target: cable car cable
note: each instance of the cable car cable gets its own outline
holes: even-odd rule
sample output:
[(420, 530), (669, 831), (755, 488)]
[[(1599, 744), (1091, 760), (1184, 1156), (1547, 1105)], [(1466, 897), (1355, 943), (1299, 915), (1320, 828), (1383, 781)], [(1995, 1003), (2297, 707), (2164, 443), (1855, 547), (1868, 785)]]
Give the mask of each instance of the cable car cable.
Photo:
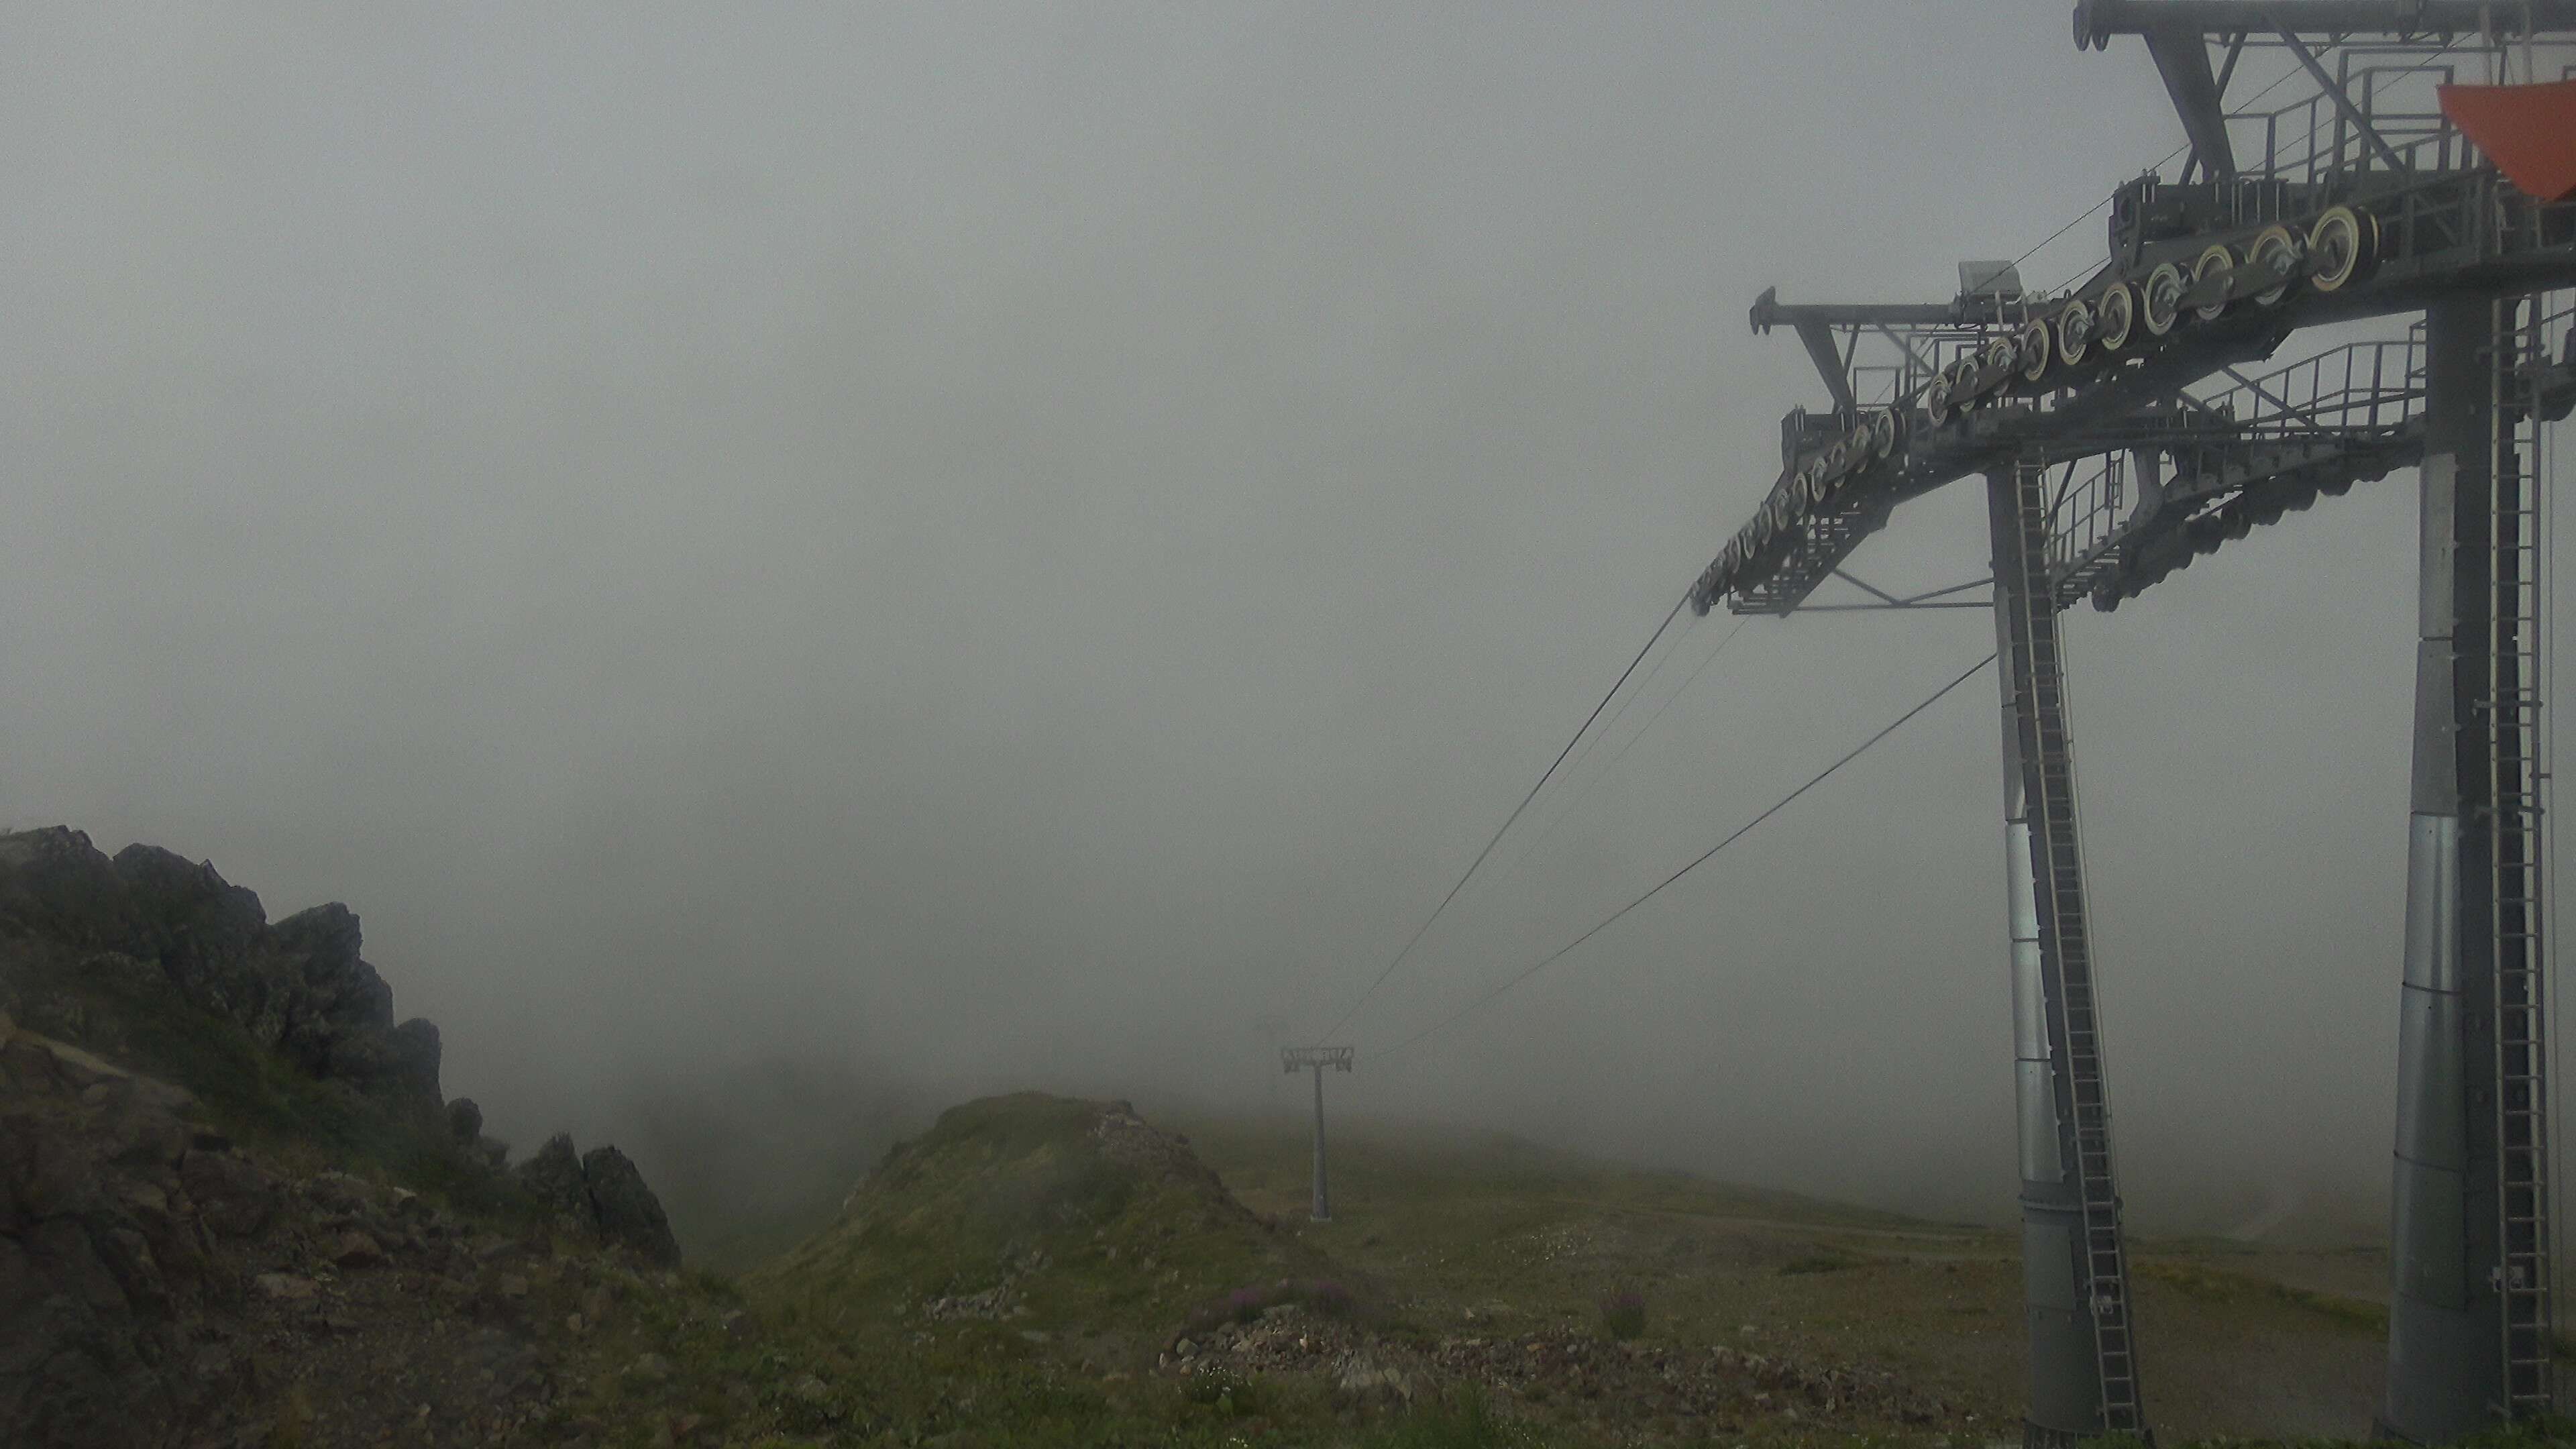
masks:
[(1990, 653), (1715, 845), (1647, 891), (1639, 895), (1564, 946), (1484, 994), (1450, 1016), (1376, 1054), (1380, 1058), (1406, 1049), (1452, 1026), (1528, 980), (1737, 841), (1920, 714), (1995, 661), (1998, 655)]

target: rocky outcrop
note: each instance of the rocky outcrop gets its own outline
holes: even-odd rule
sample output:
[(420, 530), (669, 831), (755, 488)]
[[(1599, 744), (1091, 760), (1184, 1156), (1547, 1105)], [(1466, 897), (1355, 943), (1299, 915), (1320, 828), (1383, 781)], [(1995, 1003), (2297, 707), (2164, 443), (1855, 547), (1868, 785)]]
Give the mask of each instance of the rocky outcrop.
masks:
[[(632, 1337), (601, 1335), (620, 1318), (640, 1327), (639, 1302), (681, 1285), (631, 1252), (564, 1251), (497, 1234), (400, 1187), (331, 1170), (304, 1176), (263, 1164), (197, 1123), (191, 1094), (0, 1018), (0, 1444), (13, 1449), (178, 1449), (237, 1445), (510, 1444), (535, 1442), (564, 1382), (593, 1382), (635, 1353)], [(643, 1423), (615, 1442), (646, 1439)]]
[(192, 1419), (228, 1388), (220, 1371), (204, 1373), (182, 1329), (195, 1303), (226, 1290), (213, 1266), (210, 1236), (265, 1224), (266, 1175), (229, 1156), (226, 1144), (192, 1128), (177, 1115), (188, 1094), (62, 1044), (17, 1031), (0, 1015), (0, 1423), (13, 1442), (33, 1445), (158, 1443), (169, 1426)]
[(559, 1133), (548, 1139), (539, 1150), (513, 1171), (521, 1187), (540, 1204), (559, 1215), (585, 1222), (590, 1218), (589, 1200), (579, 1152), (569, 1134)]
[[(472, 1102), (442, 1103), (439, 1029), (426, 1019), (395, 1020), (393, 989), (364, 957), (360, 917), (343, 904), (327, 903), (270, 923), (256, 893), (228, 882), (209, 864), (139, 843), (106, 858), (81, 831), (54, 827), (0, 835), (0, 1009), (54, 1037), (153, 1071), (170, 1070), (171, 1022), (147, 1042), (120, 1002), (182, 1003), (140, 1014), (175, 1018), (183, 1036), (201, 1014), (220, 1019), (310, 1077), (354, 1089), (440, 1139), (451, 1136), (478, 1170), (502, 1171), (507, 1147), (482, 1135), (482, 1113)], [(517, 1184), (554, 1212), (655, 1264), (676, 1265), (680, 1256), (661, 1205), (627, 1156), (611, 1147), (580, 1154), (568, 1136), (558, 1136), (511, 1174)], [(190, 1075), (214, 1097), (221, 1088)]]
[(682, 1258), (661, 1204), (630, 1159), (613, 1145), (594, 1148), (582, 1158), (582, 1171), (596, 1228), (605, 1241), (631, 1248), (648, 1263), (675, 1268)]
[(199, 1007), (240, 1024), (265, 1046), (278, 1041), (294, 998), (271, 949), (264, 910), (255, 892), (225, 882), (209, 863), (193, 863), (164, 849), (137, 844), (118, 853), (111, 868), (125, 887), (128, 912), (134, 923), (130, 936), (112, 947), (136, 957), (158, 961), (182, 994)]
[(629, 1248), (647, 1262), (675, 1268), (682, 1258), (661, 1204), (630, 1159), (613, 1146), (601, 1146), (581, 1155), (568, 1133), (553, 1136), (512, 1174), (525, 1192), (564, 1219), (599, 1236), (604, 1242)]
[(446, 1110), (449, 1132), (458, 1143), (472, 1145), (482, 1136), (483, 1116), (478, 1104), (471, 1099), (461, 1097), (447, 1102)]
[(134, 937), (136, 926), (128, 890), (106, 857), (95, 849), (86, 835), (60, 826), (0, 835), (0, 922), (82, 952), (119, 948)]
[(146, 963), (187, 1003), (239, 1027), (311, 1075), (433, 1110), (439, 1105), (440, 1042), (435, 1025), (420, 1019), (395, 1024), (392, 989), (361, 955), (360, 919), (343, 904), (321, 905), (270, 925), (256, 892), (227, 882), (208, 862), (193, 862), (160, 847), (136, 844), (106, 859), (82, 832), (53, 827), (0, 835), (0, 944), (73, 956), (113, 972), (121, 962)]

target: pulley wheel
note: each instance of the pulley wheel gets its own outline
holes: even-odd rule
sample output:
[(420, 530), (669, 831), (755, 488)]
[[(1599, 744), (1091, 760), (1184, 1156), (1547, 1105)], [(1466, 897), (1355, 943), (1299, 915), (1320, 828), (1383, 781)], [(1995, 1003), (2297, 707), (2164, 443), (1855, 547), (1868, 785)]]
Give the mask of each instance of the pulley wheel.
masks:
[(2159, 337), (2169, 334), (2179, 322), (2179, 299), (2188, 284), (2182, 270), (2175, 264), (2168, 262), (2159, 265), (2151, 271), (2140, 292), (2138, 311), (2139, 320), (2149, 335)]
[(1927, 419), (1931, 426), (1938, 428), (1946, 424), (1952, 414), (1948, 396), (1949, 385), (1946, 373), (1936, 377), (1925, 389), (1922, 397)]
[[(2194, 263), (2192, 274), (2195, 285), (2206, 279), (2231, 273), (2236, 265), (2235, 255), (2222, 243), (2207, 248)], [(2202, 321), (2215, 321), (2227, 310), (2228, 302), (2223, 300), (2193, 309)]]
[(2095, 324), (2093, 310), (2090, 305), (2080, 299), (2071, 302), (2059, 313), (2056, 326), (2058, 359), (2064, 365), (2071, 368), (2083, 362), (2088, 354), (2094, 338)]
[(1967, 394), (1978, 365), (1978, 355), (1974, 352), (1969, 352), (1957, 358), (1943, 370), (1941, 379), (1947, 393), (1950, 407), (1955, 411), (1964, 410), (1968, 400)]
[(1866, 426), (1866, 448), (1872, 458), (1883, 460), (1894, 453), (1899, 437), (1901, 425), (1897, 408), (1890, 408), (1873, 414)]
[(2053, 353), (2048, 324), (2041, 320), (2034, 320), (2026, 324), (2014, 335), (2021, 377), (2031, 383), (2041, 382), (2051, 370)]
[[(2248, 263), (2268, 270), (2277, 264), (2289, 267), (2293, 277), (2303, 249), (2302, 240), (2286, 226), (2273, 226), (2259, 233), (2247, 250)], [(2254, 295), (2254, 301), (2261, 307), (2275, 307), (2288, 296), (2291, 283), (2286, 280)]]
[(2136, 319), (2136, 292), (2127, 282), (2113, 282), (2093, 304), (2093, 338), (2107, 354), (2115, 354), (2128, 344)]
[(2308, 242), (2313, 269), (2309, 283), (2318, 293), (2331, 293), (2365, 278), (2376, 258), (2379, 229), (2374, 215), (2340, 204), (2321, 215), (2311, 230)]

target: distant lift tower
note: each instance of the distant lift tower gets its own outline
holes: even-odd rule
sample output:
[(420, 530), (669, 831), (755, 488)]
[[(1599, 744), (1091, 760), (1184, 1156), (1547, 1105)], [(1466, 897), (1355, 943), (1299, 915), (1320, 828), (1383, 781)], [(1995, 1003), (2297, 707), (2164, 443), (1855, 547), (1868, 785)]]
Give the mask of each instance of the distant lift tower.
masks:
[[(2108, 611), (2253, 530), (2404, 467), (2420, 472), (2422, 541), (2393, 1222), (2390, 1376), (2380, 1427), (2415, 1442), (2443, 1442), (2554, 1406), (2541, 841), (2545, 595), (2541, 426), (2576, 409), (2576, 269), (2576, 82), (2538, 75), (2541, 48), (2576, 40), (2575, 0), (2085, 0), (2074, 11), (2080, 49), (2140, 36), (2181, 117), (2188, 160), (2123, 184), (2111, 198), (2106, 259), (2061, 289), (2028, 291), (2010, 264), (1967, 263), (1951, 302), (1789, 305), (1767, 290), (1752, 309), (1754, 330), (1792, 329), (1819, 370), (1830, 406), (1783, 419), (1780, 470), (1763, 504), (1698, 579), (1693, 607), (1780, 616), (1797, 610), (1991, 608), (2001, 668), (2008, 900), (2030, 1398), (2024, 1443), (2051, 1446), (2148, 1429), (2135, 1348), (2058, 622), (2077, 601)], [(1965, 477), (1986, 485), (1991, 552), (1988, 578), (1901, 596), (1853, 577), (1844, 561), (1905, 502)], [(2258, 50), (2282, 57), (2307, 86), (2270, 110), (2227, 100), (2241, 59)], [(2250, 373), (2307, 326), (2411, 316), (2415, 325)], [(1837, 579), (1858, 598), (1810, 601)]]
[(1349, 1073), (1354, 1067), (1355, 1048), (1349, 1046), (1327, 1047), (1320, 1046), (1300, 1047), (1282, 1047), (1283, 1071), (1290, 1074), (1310, 1067), (1314, 1073), (1313, 1180), (1312, 1220), (1320, 1222), (1330, 1221), (1325, 1132), (1323, 1078), (1327, 1067)]

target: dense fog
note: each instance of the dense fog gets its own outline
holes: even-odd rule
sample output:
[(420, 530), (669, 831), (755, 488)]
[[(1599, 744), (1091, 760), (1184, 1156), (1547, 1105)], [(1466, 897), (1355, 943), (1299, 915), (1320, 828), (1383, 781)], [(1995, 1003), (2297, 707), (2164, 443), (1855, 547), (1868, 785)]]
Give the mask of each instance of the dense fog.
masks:
[[(1751, 299), (1947, 301), (1962, 257), (2010, 257), (2077, 221), (2025, 268), (2038, 286), (2100, 254), (2100, 200), (2181, 138), (2142, 46), (2076, 54), (2060, 6), (210, 5), (103, 3), (0, 11), (0, 425), (10, 475), (0, 583), (0, 826), (61, 822), (206, 858), (282, 913), (346, 899), (403, 1012), (441, 1024), (447, 1083), (523, 1147), (557, 1127), (625, 1140), (687, 1218), (691, 1194), (819, 1192), (946, 1101), (1031, 1086), (1207, 1111), (1297, 1111), (1276, 1048), (1325, 1030), (1380, 973), (1774, 477), (1781, 412), (1823, 397), (1794, 338), (1747, 333)], [(1966, 611), (1756, 619), (1669, 710), (1653, 713), (1734, 622), (1681, 616), (1648, 695), (1525, 819), (1345, 1034), (1360, 1052), (1336, 1109), (1419, 1127), (1463, 1126), (1958, 1219), (2008, 1220), (2014, 1188), (1995, 683), (1984, 674), (1707, 866), (1451, 1031), (1387, 1051), (1580, 933), (1985, 654), (1991, 620)], [(2067, 616), (2099, 947), (2128, 1198), (2143, 1229), (2376, 1231), (2390, 1152), (2405, 834), (2416, 480), (2407, 471), (2256, 534), (2114, 613)], [(1906, 507), (1852, 562), (1874, 584), (1935, 587), (1985, 571), (1984, 500), (1964, 485)]]

